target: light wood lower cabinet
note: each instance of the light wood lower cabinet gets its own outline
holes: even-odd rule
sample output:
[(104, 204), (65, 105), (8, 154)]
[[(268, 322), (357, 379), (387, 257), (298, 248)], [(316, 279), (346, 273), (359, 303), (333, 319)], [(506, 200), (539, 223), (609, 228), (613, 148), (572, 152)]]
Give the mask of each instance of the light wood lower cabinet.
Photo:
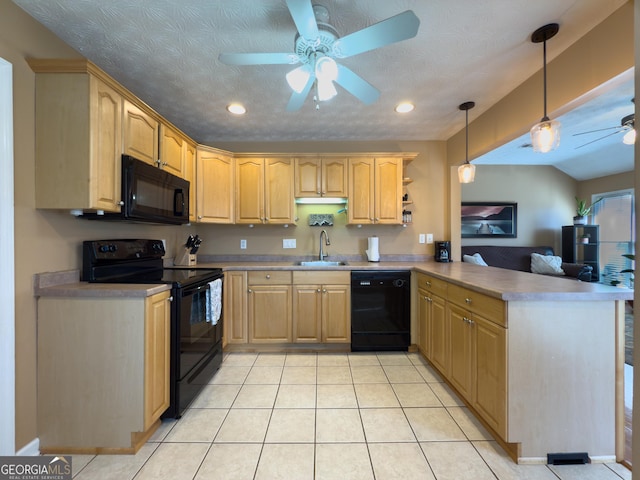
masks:
[(351, 343), (350, 304), (350, 272), (346, 271), (265, 270), (263, 271), (229, 271), (225, 273), (225, 287), (224, 298), (225, 344), (275, 344), (298, 343)]
[(339, 271), (329, 272), (293, 271), (293, 341), (299, 343), (350, 343), (351, 339), (350, 308), (350, 273)]
[(38, 434), (42, 453), (132, 453), (142, 446), (159, 422), (159, 418), (169, 405), (170, 313), (170, 295), (168, 291), (148, 297), (107, 298), (101, 297), (41, 297), (38, 301)]
[(505, 302), (424, 274), (417, 275), (418, 295), (417, 301), (419, 326), (418, 331), (419, 348), (426, 357), (501, 438), (507, 440), (507, 338)]
[(292, 298), (291, 271), (249, 271), (248, 276), (248, 305), (249, 343), (288, 343), (292, 341)]

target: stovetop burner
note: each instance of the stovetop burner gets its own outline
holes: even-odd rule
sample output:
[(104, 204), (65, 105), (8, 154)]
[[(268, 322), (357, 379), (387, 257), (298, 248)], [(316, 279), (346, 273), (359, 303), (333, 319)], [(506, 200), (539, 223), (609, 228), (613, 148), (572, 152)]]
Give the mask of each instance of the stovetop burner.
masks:
[(100, 240), (83, 242), (83, 265), (82, 280), (92, 283), (169, 284), (179, 287), (184, 287), (194, 283), (200, 283), (211, 277), (222, 275), (221, 269), (199, 269), (180, 267), (163, 268), (163, 258), (165, 251), (162, 240), (134, 239), (118, 239), (116, 240)]

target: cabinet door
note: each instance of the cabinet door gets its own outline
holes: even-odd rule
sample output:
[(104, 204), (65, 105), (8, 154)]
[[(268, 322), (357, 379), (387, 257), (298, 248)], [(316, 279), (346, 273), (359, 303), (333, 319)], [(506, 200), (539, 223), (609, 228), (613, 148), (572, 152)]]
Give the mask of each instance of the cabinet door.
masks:
[(474, 366), (474, 348), (475, 344), (474, 333), (475, 331), (471, 322), (470, 313), (454, 305), (448, 305), (448, 315), (450, 342), (450, 381), (456, 388), (460, 394), (469, 401), (473, 402), (473, 387), (475, 383)]
[(402, 159), (392, 158), (376, 158), (375, 161), (375, 223), (388, 224), (402, 224), (402, 178), (403, 172), (402, 163)]
[(349, 182), (348, 211), (348, 222), (354, 224), (369, 224), (374, 223), (374, 160), (371, 158), (351, 158), (348, 163), (349, 167), (348, 182)]
[(184, 178), (190, 182), (189, 195), (189, 218), (190, 222), (196, 222), (196, 201), (197, 197), (196, 193), (197, 189), (196, 178), (196, 146), (186, 141), (183, 144)]
[(249, 340), (253, 343), (270, 343), (291, 342), (292, 338), (292, 287), (288, 285), (274, 285), (272, 286), (249, 286), (248, 302), (249, 306)]
[(263, 223), (264, 217), (264, 164), (263, 159), (257, 158), (236, 158), (235, 221), (240, 224), (250, 224)]
[(299, 343), (309, 342), (310, 343), (317, 343), (321, 341), (322, 295), (322, 285), (297, 285), (293, 287), (293, 341)]
[(348, 179), (347, 170), (348, 159), (346, 157), (342, 158), (337, 158), (328, 157), (322, 158), (321, 165), (321, 181), (322, 185), (321, 192), (321, 196), (332, 197), (346, 197), (348, 189), (347, 177)]
[(438, 297), (432, 296), (431, 316), (431, 320), (429, 345), (430, 355), (429, 359), (444, 375), (448, 375), (449, 371), (449, 333), (447, 317), (445, 309), (445, 300)]
[(197, 221), (203, 223), (209, 223), (228, 224), (233, 223), (234, 187), (234, 167), (233, 158), (220, 152), (198, 148), (197, 157), (197, 192), (196, 209)]
[(507, 372), (507, 342), (506, 329), (479, 316), (474, 315), (476, 344), (475, 373), (476, 378), (474, 407), (494, 430), (503, 438), (507, 438), (506, 386)]
[(147, 430), (169, 406), (170, 358), (170, 308), (169, 301), (170, 295), (168, 291), (145, 298), (144, 369), (144, 429)]
[(294, 219), (294, 194), (293, 190), (294, 178), (294, 160), (290, 158), (266, 158), (264, 161), (264, 192), (265, 196), (264, 203), (265, 223), (278, 224), (286, 224), (293, 223)]
[(247, 313), (247, 272), (237, 271), (230, 271), (225, 273), (224, 284), (224, 314), (223, 318), (224, 322), (224, 326), (223, 330), (224, 334), (225, 344), (239, 343), (243, 344), (248, 342)]
[(350, 343), (351, 339), (350, 306), (350, 286), (346, 285), (326, 285), (322, 287), (322, 341), (334, 343)]
[(94, 77), (90, 77), (90, 95), (91, 109), (94, 113), (91, 118), (95, 121), (90, 130), (91, 139), (90, 174), (90, 203), (89, 208), (99, 209), (111, 212), (120, 211), (121, 189), (122, 108), (122, 98), (116, 91)]
[(294, 189), (295, 197), (319, 197), (322, 191), (321, 166), (321, 160), (317, 158), (298, 158), (295, 160), (294, 177)]
[(429, 358), (430, 354), (429, 345), (429, 339), (430, 335), (429, 333), (431, 321), (431, 308), (432, 300), (428, 292), (420, 288), (418, 291), (418, 346), (420, 350), (425, 357)]
[(159, 153), (160, 167), (172, 174), (184, 178), (185, 176), (183, 161), (183, 138), (181, 134), (167, 125), (162, 124), (160, 127), (160, 151)]
[(123, 137), (124, 147), (124, 153), (150, 164), (157, 165), (158, 155), (159, 123), (144, 111), (130, 102), (125, 100), (124, 103)]

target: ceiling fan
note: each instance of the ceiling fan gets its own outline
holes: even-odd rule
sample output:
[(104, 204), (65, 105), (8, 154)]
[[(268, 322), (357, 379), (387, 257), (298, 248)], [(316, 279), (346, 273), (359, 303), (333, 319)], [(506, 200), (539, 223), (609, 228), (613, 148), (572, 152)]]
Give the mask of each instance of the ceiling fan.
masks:
[[(577, 147), (576, 148), (581, 148), (603, 139), (622, 132), (626, 132), (623, 138), (623, 143), (630, 145), (634, 144), (636, 139), (635, 120), (635, 113), (633, 113), (623, 117), (620, 122), (620, 125), (616, 126), (593, 130), (574, 134), (574, 136), (578, 136), (588, 134), (610, 130), (616, 130)], [(630, 101), (634, 102), (635, 98)]]
[(321, 5), (312, 5), (311, 0), (285, 0), (298, 32), (294, 42), (294, 53), (221, 53), (218, 60), (228, 65), (302, 64), (286, 74), (286, 79), (293, 92), (287, 106), (287, 111), (295, 111), (301, 108), (308, 94), (315, 85), (316, 89), (314, 99), (318, 108), (318, 102), (328, 100), (337, 94), (334, 81), (365, 104), (372, 104), (379, 98), (380, 92), (361, 77), (348, 68), (335, 61), (415, 37), (417, 33), (420, 22), (411, 9), (341, 38), (335, 28), (331, 25), (327, 8)]

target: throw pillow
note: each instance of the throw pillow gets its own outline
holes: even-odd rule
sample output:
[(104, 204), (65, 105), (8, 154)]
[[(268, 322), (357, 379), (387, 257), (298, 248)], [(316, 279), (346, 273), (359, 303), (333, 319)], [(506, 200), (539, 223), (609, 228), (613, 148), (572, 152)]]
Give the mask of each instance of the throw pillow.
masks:
[(472, 255), (463, 255), (463, 262), (465, 262), (483, 266), (488, 266), (488, 264), (487, 264), (479, 253), (476, 253)]
[(560, 256), (544, 255), (535, 253), (531, 253), (531, 269), (532, 273), (561, 276), (566, 274), (561, 268), (562, 260)]

